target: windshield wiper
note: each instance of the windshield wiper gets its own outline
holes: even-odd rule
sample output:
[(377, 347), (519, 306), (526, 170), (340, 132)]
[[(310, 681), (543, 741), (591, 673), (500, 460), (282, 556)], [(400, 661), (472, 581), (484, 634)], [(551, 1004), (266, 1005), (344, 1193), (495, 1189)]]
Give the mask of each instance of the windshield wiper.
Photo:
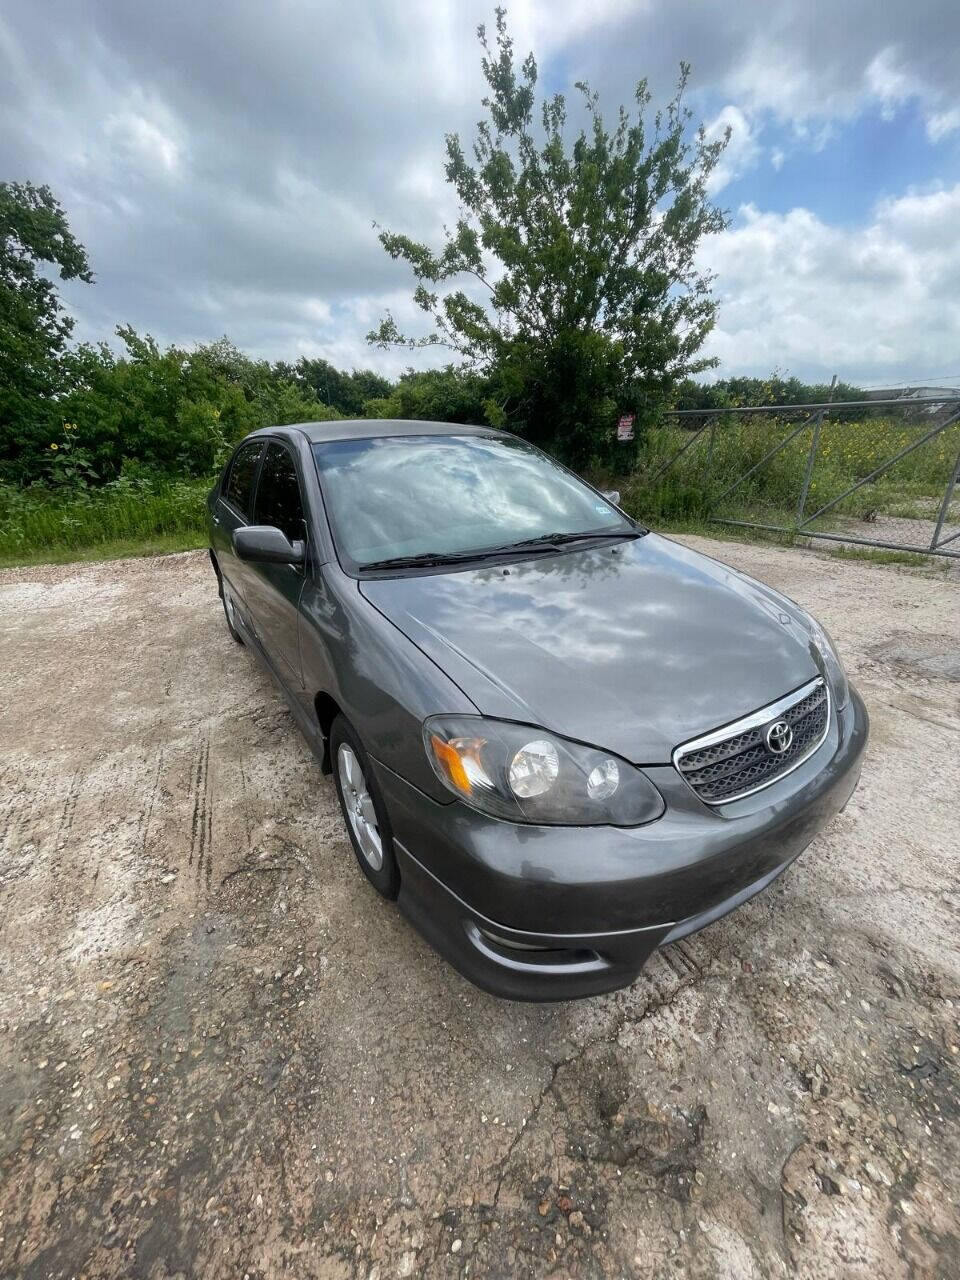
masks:
[(567, 543), (586, 540), (636, 538), (644, 536), (645, 531), (638, 529), (606, 530), (574, 532), (555, 532), (503, 545), (455, 553), (432, 551), (362, 563), (358, 567), (362, 572), (419, 567), (433, 567), (479, 560), (507, 554), (522, 553), (528, 550), (554, 546), (558, 547)]
[(496, 549), (498, 552), (530, 549), (543, 546), (558, 546), (577, 541), (617, 539), (629, 538), (634, 539), (644, 536), (645, 530), (635, 528), (623, 530), (604, 530), (573, 532), (557, 532), (540, 535), (536, 537), (519, 541)]
[(486, 552), (447, 553), (436, 551), (429, 551), (413, 555), (393, 557), (375, 561), (362, 563), (358, 566), (361, 571), (414, 567), (425, 567), (438, 566), (470, 560), (476, 560)]

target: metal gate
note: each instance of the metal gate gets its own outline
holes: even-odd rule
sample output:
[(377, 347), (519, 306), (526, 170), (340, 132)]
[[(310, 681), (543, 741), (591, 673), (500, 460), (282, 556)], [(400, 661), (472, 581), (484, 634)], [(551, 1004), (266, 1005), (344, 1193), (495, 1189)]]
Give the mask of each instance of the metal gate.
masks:
[[(960, 395), (854, 401), (829, 401), (815, 404), (665, 411), (662, 421), (689, 431), (691, 436), (667, 460), (653, 464), (655, 469), (641, 477), (644, 488), (661, 481), (699, 442), (704, 482), (709, 482), (718, 435), (741, 420), (763, 415), (783, 425), (785, 433), (758, 461), (733, 479), (719, 494), (709, 494), (706, 505), (706, 518), (715, 523), (873, 547), (960, 559), (960, 549), (955, 545), (960, 539), (960, 529), (949, 531), (951, 505), (960, 477), (960, 447), (947, 475), (929, 540), (917, 544), (812, 528), (813, 524), (857, 492), (872, 484), (903, 459), (947, 431), (960, 420)], [(827, 414), (841, 418), (851, 411), (875, 411), (893, 407), (917, 436), (839, 494), (810, 512), (808, 508), (812, 481), (819, 456), (824, 420)], [(811, 435), (793, 519), (785, 524), (717, 515), (719, 506), (750, 478), (806, 431)]]

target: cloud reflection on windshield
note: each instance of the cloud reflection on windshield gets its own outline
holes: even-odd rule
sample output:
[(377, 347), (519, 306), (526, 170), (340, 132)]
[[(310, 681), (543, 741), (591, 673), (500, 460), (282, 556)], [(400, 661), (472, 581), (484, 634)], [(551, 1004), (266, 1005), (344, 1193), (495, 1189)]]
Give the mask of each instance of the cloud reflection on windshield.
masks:
[(409, 436), (321, 442), (314, 446), (326, 501), (339, 545), (356, 563), (429, 552), (457, 553), (526, 539), (548, 533), (628, 527), (622, 515), (541, 452), (517, 440), (474, 436)]

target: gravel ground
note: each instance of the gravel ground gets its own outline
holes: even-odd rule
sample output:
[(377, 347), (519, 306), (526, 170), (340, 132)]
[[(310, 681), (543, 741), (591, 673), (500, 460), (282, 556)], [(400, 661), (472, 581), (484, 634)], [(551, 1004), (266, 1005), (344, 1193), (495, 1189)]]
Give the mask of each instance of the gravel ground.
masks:
[(329, 780), (322, 778), (272, 683), (227, 635), (204, 554), (0, 572), (3, 660), (0, 723), (0, 1271), (3, 1276), (437, 1276), (946, 1277), (960, 1275), (960, 1060), (960, 823), (960, 607), (956, 585), (941, 572), (832, 559), (815, 551), (688, 540), (778, 586), (815, 611), (835, 635), (870, 709), (874, 729), (862, 784), (849, 806), (767, 894), (701, 934), (657, 954), (631, 990), (586, 1002), (544, 1007), (497, 1002), (464, 983), (363, 880), (352, 859)]

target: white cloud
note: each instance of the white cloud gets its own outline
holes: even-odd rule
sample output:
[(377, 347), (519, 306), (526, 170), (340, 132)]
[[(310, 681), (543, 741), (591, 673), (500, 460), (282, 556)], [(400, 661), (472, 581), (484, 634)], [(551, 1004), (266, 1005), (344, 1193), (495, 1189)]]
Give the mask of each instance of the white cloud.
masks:
[(888, 47), (880, 51), (872, 60), (866, 69), (864, 80), (868, 91), (879, 101), (883, 118), (888, 120), (893, 118), (898, 108), (917, 92), (915, 83), (907, 71), (897, 64), (896, 52), (894, 48)]
[(960, 107), (955, 107), (929, 116), (926, 122), (926, 129), (927, 135), (931, 142), (938, 142), (952, 132), (960, 129)]
[(749, 205), (740, 210), (740, 224), (712, 240), (703, 250), (703, 263), (718, 274), (719, 323), (708, 341), (708, 353), (719, 357), (725, 372), (769, 373), (774, 367), (804, 376), (837, 373), (850, 381), (939, 374), (957, 360), (960, 338), (960, 184), (948, 189), (911, 193), (879, 203), (866, 227), (832, 227), (809, 211), (798, 207), (784, 214), (763, 212)]
[(710, 178), (708, 188), (714, 194), (755, 166), (761, 153), (755, 127), (741, 109), (733, 104), (728, 104), (704, 127), (708, 141), (717, 141), (729, 128), (730, 136), (728, 144)]
[(170, 175), (177, 169), (180, 159), (180, 147), (169, 125), (133, 111), (114, 114), (107, 118), (104, 129), (122, 164), (148, 170), (158, 170)]
[(880, 104), (882, 117), (889, 122), (905, 104), (914, 101), (920, 105), (928, 139), (935, 143), (960, 127), (960, 107), (944, 105), (945, 95), (929, 83), (925, 75), (917, 68), (903, 62), (897, 48), (889, 46), (880, 51), (868, 66), (865, 75), (865, 83), (868, 91)]

